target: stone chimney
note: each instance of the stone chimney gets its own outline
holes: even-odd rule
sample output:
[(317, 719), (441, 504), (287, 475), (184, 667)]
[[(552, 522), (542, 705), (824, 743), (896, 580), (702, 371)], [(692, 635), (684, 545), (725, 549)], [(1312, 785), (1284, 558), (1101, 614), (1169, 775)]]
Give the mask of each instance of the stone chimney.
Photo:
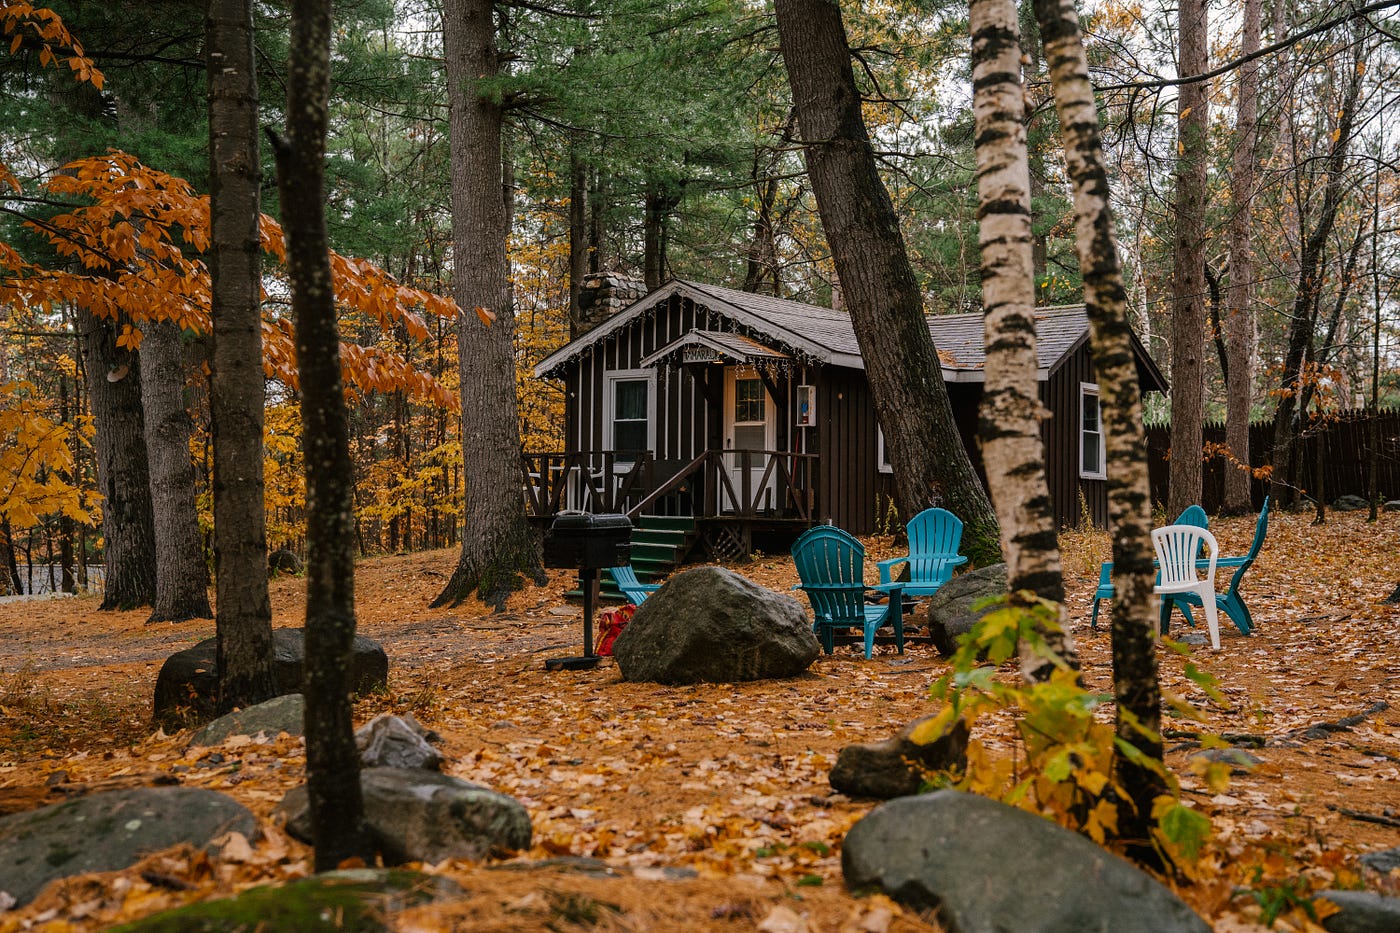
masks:
[(644, 283), (638, 279), (632, 279), (615, 272), (602, 272), (585, 275), (581, 283), (579, 297), (580, 316), (584, 331), (590, 330), (611, 316), (647, 294)]

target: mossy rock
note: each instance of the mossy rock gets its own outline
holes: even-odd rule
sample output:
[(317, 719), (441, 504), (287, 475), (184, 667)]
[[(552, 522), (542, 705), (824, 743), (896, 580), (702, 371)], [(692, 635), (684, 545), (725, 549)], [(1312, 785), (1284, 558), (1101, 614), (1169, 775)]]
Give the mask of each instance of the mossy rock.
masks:
[(406, 870), (361, 869), (328, 873), (282, 885), (253, 888), (233, 898), (202, 902), (151, 916), (113, 929), (115, 933), (306, 933), (389, 933), (391, 914), (430, 901), (462, 895), (461, 888), (449, 879)]

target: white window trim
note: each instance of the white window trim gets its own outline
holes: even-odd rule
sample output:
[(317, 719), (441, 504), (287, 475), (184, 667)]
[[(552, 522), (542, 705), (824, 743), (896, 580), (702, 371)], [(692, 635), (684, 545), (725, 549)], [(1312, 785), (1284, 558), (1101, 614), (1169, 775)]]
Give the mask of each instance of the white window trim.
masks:
[[(1077, 418), (1078, 428), (1077, 437), (1079, 465), (1079, 478), (1084, 479), (1106, 480), (1106, 437), (1104, 429), (1103, 414), (1099, 386), (1095, 383), (1080, 383), (1078, 401)], [(1086, 396), (1093, 396), (1099, 411), (1098, 425), (1099, 471), (1086, 470), (1083, 457), (1086, 431), (1084, 423), (1084, 400)]]
[(886, 442), (882, 427), (877, 424), (877, 453), (876, 463), (878, 472), (888, 474), (893, 474), (893, 469), (892, 463), (885, 463)]
[(650, 369), (611, 370), (605, 373), (603, 423), (604, 449), (615, 450), (613, 441), (615, 409), (615, 387), (617, 382), (645, 380), (647, 386), (647, 449), (655, 455), (656, 447), (657, 413), (657, 388), (656, 371)]

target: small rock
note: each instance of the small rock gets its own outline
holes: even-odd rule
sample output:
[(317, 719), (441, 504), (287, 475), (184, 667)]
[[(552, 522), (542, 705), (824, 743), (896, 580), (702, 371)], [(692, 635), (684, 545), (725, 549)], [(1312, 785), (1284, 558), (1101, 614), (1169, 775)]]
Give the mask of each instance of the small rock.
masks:
[(987, 610), (973, 610), (973, 606), (987, 597), (1003, 595), (1007, 592), (1007, 565), (1002, 563), (977, 569), (953, 578), (930, 598), (927, 612), (930, 638), (940, 655), (948, 658), (957, 650), (959, 638), (971, 631)]
[(1400, 868), (1400, 846), (1388, 849), (1364, 853), (1359, 859), (1362, 864), (1378, 872), (1385, 874)]
[(328, 872), (285, 884), (254, 887), (231, 898), (206, 901), (146, 917), (120, 928), (125, 933), (231, 933), (254, 929), (262, 933), (304, 933), (311, 930), (347, 929), (367, 933), (386, 933), (399, 927), (391, 922), (393, 914), (425, 903), (462, 897), (462, 888), (449, 878), (405, 870), (364, 868)]
[(418, 722), (383, 713), (356, 731), (355, 738), (362, 766), (369, 768), (382, 767), (440, 770), (443, 759), (441, 753), (428, 742), (426, 731)]
[(947, 790), (888, 801), (878, 806), (852, 828), (844, 840), (841, 856), (846, 885), (854, 892), (874, 888), (916, 911), (935, 910), (940, 923), (953, 933), (1076, 933), (1090, 930), (1165, 933), (1209, 933), (1209, 927), (1189, 907), (1155, 879), (1088, 840), (1041, 817), (977, 795)]
[(1344, 891), (1324, 890), (1316, 898), (1329, 900), (1341, 908), (1340, 912), (1333, 914), (1322, 921), (1323, 928), (1331, 933), (1394, 933), (1400, 929), (1400, 897), (1386, 896), (1373, 892), (1349, 890)]
[(303, 569), (303, 564), (300, 558), (292, 551), (286, 548), (282, 548), (269, 553), (268, 564), (269, 573), (274, 574), (284, 573), (291, 574), (300, 574)]
[(1192, 762), (1198, 759), (1213, 763), (1224, 763), (1230, 765), (1232, 775), (1245, 775), (1262, 763), (1262, 759), (1241, 748), (1230, 747), (1224, 748), (1208, 749), (1191, 756)]
[(1384, 503), (1382, 508), (1386, 512), (1400, 512), (1400, 499), (1395, 500), (1389, 500)]
[(969, 733), (965, 725), (959, 721), (949, 734), (925, 745), (915, 744), (910, 737), (917, 727), (933, 716), (929, 716), (913, 721), (896, 736), (880, 742), (856, 744), (843, 747), (828, 777), (834, 789), (849, 796), (887, 799), (918, 793), (928, 777), (935, 773), (964, 766)]
[(295, 737), (303, 734), (305, 705), (303, 696), (299, 693), (285, 695), (220, 717), (196, 732), (191, 741), (192, 746), (206, 747), (219, 745), (234, 735), (255, 735), (263, 733), (275, 738), (281, 732)]
[[(481, 859), (495, 852), (528, 849), (532, 834), (529, 814), (516, 799), (456, 778), (431, 771), (395, 768), (366, 768), (360, 774), (366, 819), (386, 864), (400, 864), (411, 861), (435, 863), (448, 859)], [(312, 842), (307, 790), (304, 785), (290, 790), (276, 809), (276, 815), (284, 820), (288, 833), (302, 842)]]
[[(217, 638), (210, 638), (167, 658), (158, 676), (154, 692), (153, 721), (170, 733), (189, 725), (205, 723), (214, 719), (218, 677), (216, 658)], [(303, 630), (298, 627), (273, 630), (273, 670), (275, 691), (279, 696), (301, 692), (304, 675), (304, 647)], [(352, 689), (359, 695), (387, 685), (388, 660), (382, 646), (367, 637), (355, 635), (352, 647)]]
[(179, 787), (142, 787), (96, 793), (59, 804), (0, 817), (0, 889), (9, 894), (20, 907), (32, 900), (49, 881), (78, 874), (121, 870), (149, 854), (185, 842), (197, 848), (214, 848), (214, 840), (234, 832), (247, 839), (258, 837), (258, 822), (251, 812), (228, 796), (208, 789)]
[(1344, 512), (1370, 510), (1370, 502), (1363, 497), (1357, 495), (1349, 494), (1338, 497), (1332, 504), (1332, 508), (1337, 511)]

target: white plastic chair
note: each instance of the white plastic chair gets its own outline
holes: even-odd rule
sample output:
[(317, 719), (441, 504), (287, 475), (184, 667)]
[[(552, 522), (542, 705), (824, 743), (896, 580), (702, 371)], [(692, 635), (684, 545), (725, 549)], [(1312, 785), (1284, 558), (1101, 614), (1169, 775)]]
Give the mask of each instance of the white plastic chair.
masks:
[[(1159, 584), (1154, 587), (1154, 594), (1160, 596), (1177, 593), (1196, 593), (1200, 598), (1206, 616), (1213, 649), (1220, 649), (1219, 627), (1215, 591), (1215, 576), (1219, 550), (1217, 540), (1208, 530), (1192, 525), (1171, 525), (1152, 530), (1152, 538), (1160, 570)], [(1208, 553), (1205, 580), (1198, 578), (1197, 563), (1202, 543), (1206, 546)]]

